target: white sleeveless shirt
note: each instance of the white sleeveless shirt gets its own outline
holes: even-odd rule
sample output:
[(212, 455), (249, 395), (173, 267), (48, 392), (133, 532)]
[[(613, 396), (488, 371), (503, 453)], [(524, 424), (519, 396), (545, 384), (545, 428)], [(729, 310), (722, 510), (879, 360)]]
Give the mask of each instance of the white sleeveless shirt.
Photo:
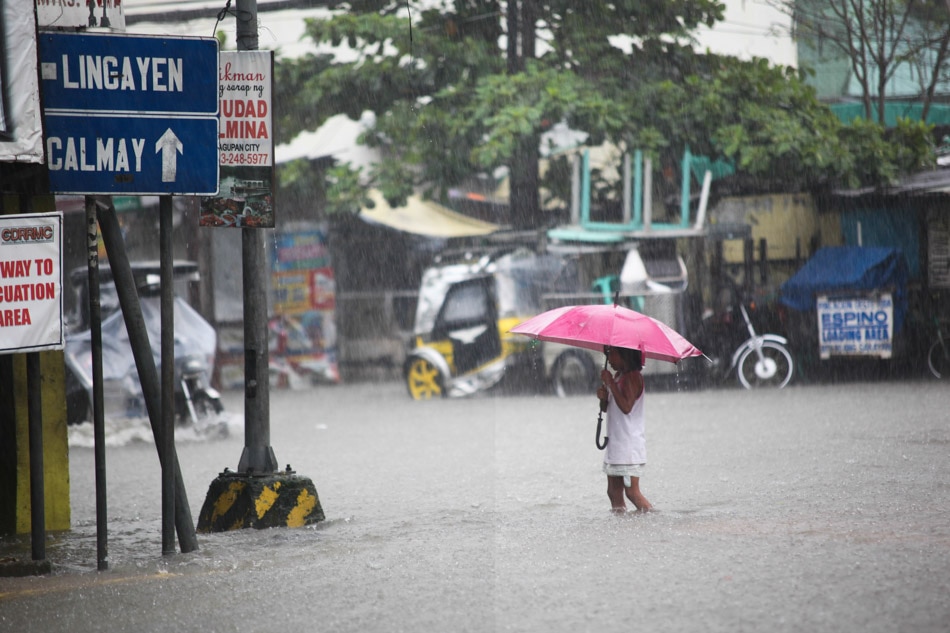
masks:
[(613, 394), (609, 394), (606, 413), (608, 442), (606, 448), (604, 460), (607, 464), (646, 464), (645, 427), (644, 405), (645, 395), (645, 387), (633, 405), (629, 413), (625, 414), (616, 403)]

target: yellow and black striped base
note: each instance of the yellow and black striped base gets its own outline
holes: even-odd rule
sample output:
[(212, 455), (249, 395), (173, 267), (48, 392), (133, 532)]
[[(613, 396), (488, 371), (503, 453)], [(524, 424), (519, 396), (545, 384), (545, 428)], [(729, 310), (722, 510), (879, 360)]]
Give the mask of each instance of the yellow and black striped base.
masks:
[(197, 531), (201, 533), (219, 532), (245, 528), (298, 527), (323, 521), (325, 517), (314, 485), (310, 479), (293, 474), (279, 473), (261, 476), (236, 473), (226, 470), (212, 482), (199, 516)]

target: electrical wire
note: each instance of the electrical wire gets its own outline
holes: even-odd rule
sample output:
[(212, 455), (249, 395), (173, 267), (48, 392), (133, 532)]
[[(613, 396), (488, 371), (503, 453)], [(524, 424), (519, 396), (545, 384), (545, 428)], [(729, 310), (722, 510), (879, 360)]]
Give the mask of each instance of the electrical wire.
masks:
[(227, 0), (225, 7), (217, 13), (217, 19), (211, 35), (213, 37), (215, 37), (217, 30), (218, 25), (219, 25), (226, 15), (230, 14), (230, 9), (232, 0)]

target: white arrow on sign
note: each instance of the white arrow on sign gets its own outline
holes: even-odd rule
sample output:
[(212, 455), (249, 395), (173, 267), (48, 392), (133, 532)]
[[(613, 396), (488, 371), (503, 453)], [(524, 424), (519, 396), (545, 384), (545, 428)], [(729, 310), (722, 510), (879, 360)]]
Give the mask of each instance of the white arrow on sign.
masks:
[(174, 182), (176, 179), (177, 163), (177, 153), (183, 153), (183, 146), (178, 138), (169, 127), (166, 131), (155, 144), (155, 153), (162, 152), (162, 182)]

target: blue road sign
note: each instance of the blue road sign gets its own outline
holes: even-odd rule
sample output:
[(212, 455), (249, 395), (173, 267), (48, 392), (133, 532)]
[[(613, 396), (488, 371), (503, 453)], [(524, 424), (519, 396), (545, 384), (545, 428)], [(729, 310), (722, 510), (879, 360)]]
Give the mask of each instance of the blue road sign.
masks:
[(45, 32), (39, 35), (39, 52), (50, 186), (52, 192), (84, 194), (215, 195), (218, 190), (218, 43), (214, 38), (178, 38), (120, 34)]
[(44, 110), (195, 114), (216, 114), (218, 109), (218, 43), (214, 38), (180, 38), (116, 34), (45, 32), (39, 35), (39, 54)]
[(46, 113), (46, 147), (51, 191), (59, 193), (119, 195), (128, 194), (171, 195), (214, 195), (218, 189), (219, 168), (217, 146), (218, 123), (215, 117), (123, 116), (55, 113)]

